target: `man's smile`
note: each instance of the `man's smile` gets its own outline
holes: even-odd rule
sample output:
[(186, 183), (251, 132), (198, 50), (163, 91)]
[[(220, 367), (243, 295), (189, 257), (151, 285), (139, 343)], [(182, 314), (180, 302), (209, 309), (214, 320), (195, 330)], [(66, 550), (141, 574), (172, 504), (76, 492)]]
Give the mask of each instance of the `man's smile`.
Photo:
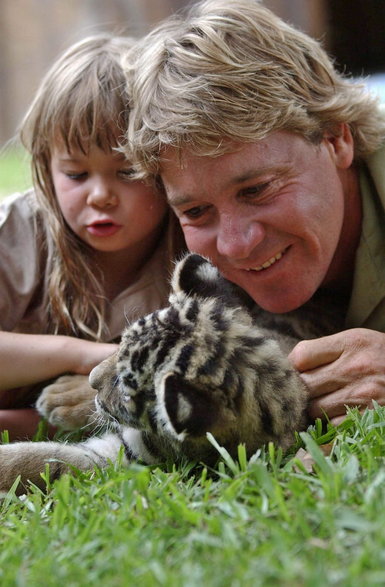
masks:
[(249, 268), (248, 271), (256, 271), (258, 272), (268, 268), (282, 258), (282, 256), (286, 253), (287, 249), (283, 249), (285, 250), (278, 252), (278, 253), (267, 260), (261, 265), (254, 267)]

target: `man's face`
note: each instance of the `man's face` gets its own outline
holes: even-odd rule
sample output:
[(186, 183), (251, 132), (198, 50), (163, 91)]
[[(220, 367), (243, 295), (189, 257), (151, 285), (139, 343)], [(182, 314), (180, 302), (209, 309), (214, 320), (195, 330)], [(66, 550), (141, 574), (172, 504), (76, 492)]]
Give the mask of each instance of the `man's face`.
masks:
[(234, 151), (215, 158), (194, 155), (185, 150), (181, 156), (172, 148), (165, 150), (161, 176), (170, 203), (181, 223), (189, 249), (210, 258), (226, 277), (246, 290), (257, 303), (267, 310), (279, 313), (293, 310), (307, 301), (321, 285), (335, 279), (336, 263), (341, 263), (340, 247), (349, 245), (343, 235), (345, 215), (345, 194), (349, 185), (348, 176), (353, 154), (352, 143), (342, 138), (326, 138), (318, 145), (311, 144), (295, 134), (280, 130), (255, 143), (242, 144)]

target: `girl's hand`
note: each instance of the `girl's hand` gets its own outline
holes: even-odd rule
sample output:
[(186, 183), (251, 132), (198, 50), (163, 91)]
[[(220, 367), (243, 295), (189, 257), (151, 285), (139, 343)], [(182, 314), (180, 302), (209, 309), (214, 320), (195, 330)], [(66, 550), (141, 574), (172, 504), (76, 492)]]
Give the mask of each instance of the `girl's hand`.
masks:
[(371, 330), (359, 328), (341, 332), (330, 336), (298, 343), (289, 356), (290, 361), (299, 372), (309, 389), (311, 398), (309, 414), (312, 419), (327, 415), (333, 424), (337, 424), (344, 419), (346, 412), (346, 406), (357, 406), (362, 410), (373, 407), (372, 400), (385, 405), (385, 334)]
[(83, 340), (78, 338), (58, 335), (44, 335), (24, 334), (0, 331), (0, 390), (9, 390), (25, 386), (29, 386), (39, 382), (46, 381), (63, 374), (72, 373), (83, 375), (88, 375), (93, 368), (113, 353), (119, 345), (104, 343), (99, 343)]
[(99, 343), (67, 337), (67, 344), (66, 342), (68, 356), (73, 362), (73, 368), (68, 370), (71, 372), (82, 375), (89, 375), (89, 374), (93, 368), (117, 350), (118, 346), (117, 344), (104, 343)]

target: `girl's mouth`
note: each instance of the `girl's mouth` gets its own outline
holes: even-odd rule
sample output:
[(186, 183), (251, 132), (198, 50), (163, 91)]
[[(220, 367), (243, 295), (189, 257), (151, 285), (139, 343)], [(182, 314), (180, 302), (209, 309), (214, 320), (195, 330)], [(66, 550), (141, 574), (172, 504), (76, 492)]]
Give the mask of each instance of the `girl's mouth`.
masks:
[(112, 222), (105, 221), (107, 222), (96, 222), (87, 226), (87, 230), (92, 236), (101, 237), (108, 237), (114, 235), (121, 227), (121, 226)]

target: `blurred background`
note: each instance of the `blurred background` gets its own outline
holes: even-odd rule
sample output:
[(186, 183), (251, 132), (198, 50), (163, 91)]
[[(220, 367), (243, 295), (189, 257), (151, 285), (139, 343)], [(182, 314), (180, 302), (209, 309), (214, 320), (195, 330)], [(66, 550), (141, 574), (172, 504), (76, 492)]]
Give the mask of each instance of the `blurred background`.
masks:
[[(136, 36), (144, 34), (156, 23), (184, 6), (193, 4), (195, 0), (0, 0), (0, 149), (14, 136), (18, 124), (30, 101), (43, 75), (58, 54), (74, 42), (85, 36), (104, 30)], [(385, 70), (385, 0), (264, 0), (264, 4), (282, 17), (323, 42), (325, 47), (334, 58), (338, 67), (356, 76), (370, 76), (367, 82), (373, 84), (375, 91), (383, 93), (382, 74)], [(228, 0), (235, 4), (236, 0)]]

